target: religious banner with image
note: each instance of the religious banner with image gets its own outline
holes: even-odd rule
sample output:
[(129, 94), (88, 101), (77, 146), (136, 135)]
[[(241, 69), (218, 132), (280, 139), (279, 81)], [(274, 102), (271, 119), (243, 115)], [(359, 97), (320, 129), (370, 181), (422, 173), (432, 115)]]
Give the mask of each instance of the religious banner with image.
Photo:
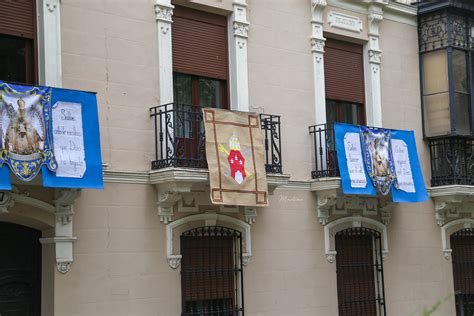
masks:
[(268, 192), (265, 168), (264, 143), (258, 114), (243, 112), (239, 112), (210, 108), (203, 108), (203, 114), (206, 136), (206, 156), (209, 170), (211, 203), (218, 204), (252, 206), (268, 206)]
[(4, 164), (8, 165), (15, 176), (24, 181), (30, 181), (38, 174), (42, 166), (46, 165), (49, 170), (54, 171), (58, 168), (53, 153), (53, 147), (50, 127), (51, 121), (51, 109), (50, 104), (51, 92), (51, 88), (35, 87), (12, 85), (5, 83), (0, 83), (0, 127), (1, 143), (0, 166)]
[(428, 197), (418, 158), (415, 139), (413, 131), (406, 131), (358, 126), (348, 124), (334, 123), (334, 131), (339, 168), (343, 192), (347, 194), (354, 194), (374, 196), (378, 194), (391, 195), (393, 202), (419, 202), (426, 201)]

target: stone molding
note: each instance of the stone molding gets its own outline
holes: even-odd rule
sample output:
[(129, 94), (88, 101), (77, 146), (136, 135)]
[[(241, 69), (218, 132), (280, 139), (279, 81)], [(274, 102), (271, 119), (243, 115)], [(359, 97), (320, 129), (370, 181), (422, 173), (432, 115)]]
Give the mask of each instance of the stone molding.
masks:
[(451, 254), (452, 250), (450, 246), (450, 235), (464, 228), (470, 228), (474, 227), (474, 186), (462, 185), (449, 185), (447, 186), (442, 186), (429, 188), (428, 190), (435, 206), (435, 219), (441, 230), (442, 246), (443, 255), (447, 260), (451, 259)]
[(362, 21), (358, 17), (340, 13), (340, 12), (331, 11), (328, 15), (328, 24), (332, 27), (337, 28), (348, 31), (357, 33), (361, 33), (363, 30)]
[(328, 262), (332, 263), (336, 260), (337, 252), (335, 246), (335, 237), (337, 232), (353, 227), (366, 227), (380, 232), (382, 240), (382, 256), (384, 260), (389, 252), (388, 245), (387, 230), (387, 226), (380, 222), (376, 220), (362, 216), (358, 215), (351, 215), (353, 216), (343, 217), (331, 222), (324, 226), (325, 248), (325, 252)]
[(38, 23), (42, 26), (38, 28), (39, 30), (39, 37), (42, 42), (40, 53), (41, 58), (40, 69), (40, 80), (41, 84), (54, 87), (62, 87), (62, 68), (61, 35), (60, 8), (61, 0), (46, 0), (44, 1), (38, 1)]
[(0, 212), (9, 212), (11, 207), (13, 207), (16, 203), (26, 205), (40, 210), (46, 212), (55, 216), (55, 236), (48, 238), (40, 238), (41, 244), (55, 244), (56, 262), (57, 269), (61, 273), (67, 273), (71, 267), (73, 260), (72, 244), (76, 239), (73, 235), (73, 218), (74, 212), (73, 205), (75, 201), (80, 195), (81, 191), (78, 189), (56, 189), (55, 194), (55, 199), (52, 204), (30, 197), (28, 191), (21, 191), (17, 188), (13, 186), (12, 191), (0, 191)]
[(190, 225), (204, 222), (207, 225), (216, 225), (217, 222), (226, 226), (235, 226), (230, 228), (237, 228), (242, 234), (242, 242), (243, 248), (242, 250), (243, 264), (247, 266), (252, 255), (251, 225), (239, 219), (225, 215), (213, 213), (203, 213), (201, 214), (192, 215), (181, 218), (166, 225), (167, 260), (169, 265), (172, 269), (178, 269), (182, 257), (181, 253), (175, 253), (174, 236), (175, 229), (183, 225)]
[(336, 254), (334, 238), (337, 232), (351, 227), (367, 227), (379, 231), (381, 234), (383, 245), (382, 253), (384, 257), (388, 255), (388, 251), (387, 228), (390, 223), (391, 217), (391, 213), (396, 204), (386, 197), (378, 196), (344, 195), (341, 189), (341, 185), (340, 178), (322, 178), (313, 181), (311, 185), (311, 191), (315, 192), (317, 203), (317, 216), (320, 224), (324, 226), (325, 250), (327, 260), (332, 264), (336, 259)]

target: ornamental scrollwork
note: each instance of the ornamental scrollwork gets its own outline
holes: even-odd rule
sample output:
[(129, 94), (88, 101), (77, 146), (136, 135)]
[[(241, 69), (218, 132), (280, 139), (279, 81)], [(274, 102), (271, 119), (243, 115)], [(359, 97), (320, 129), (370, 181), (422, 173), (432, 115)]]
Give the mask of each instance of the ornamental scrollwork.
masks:
[(161, 5), (156, 4), (155, 6), (156, 20), (161, 21), (168, 22), (172, 23), (173, 8)]

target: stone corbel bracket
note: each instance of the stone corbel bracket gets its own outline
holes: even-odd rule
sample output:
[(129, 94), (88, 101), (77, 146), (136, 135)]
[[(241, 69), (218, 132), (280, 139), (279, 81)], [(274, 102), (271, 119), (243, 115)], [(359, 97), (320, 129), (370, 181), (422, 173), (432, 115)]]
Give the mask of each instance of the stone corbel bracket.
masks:
[(40, 241), (43, 244), (55, 244), (56, 266), (58, 271), (63, 274), (68, 273), (73, 262), (73, 244), (77, 238), (73, 236), (73, 226), (74, 204), (75, 200), (81, 195), (81, 189), (57, 189), (55, 192), (55, 200), (53, 201), (55, 209), (54, 212), (56, 218), (55, 229), (55, 236), (48, 238), (41, 238)]

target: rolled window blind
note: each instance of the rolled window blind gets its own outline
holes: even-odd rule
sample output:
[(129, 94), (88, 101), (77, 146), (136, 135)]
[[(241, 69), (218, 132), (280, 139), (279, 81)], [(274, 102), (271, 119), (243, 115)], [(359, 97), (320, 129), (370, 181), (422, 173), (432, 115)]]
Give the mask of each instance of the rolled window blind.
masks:
[(172, 29), (173, 69), (176, 72), (213, 78), (227, 80), (228, 76), (228, 59), (227, 36), (227, 17), (199, 11), (184, 7), (176, 6), (174, 10)]
[(327, 38), (324, 57), (325, 75), (325, 90), (327, 99), (364, 104), (365, 100), (364, 75), (363, 68), (363, 52), (362, 45), (355, 44)]
[(0, 0), (0, 34), (3, 34), (33, 39), (35, 38), (35, 27), (36, 21), (35, 4), (35, 0)]

